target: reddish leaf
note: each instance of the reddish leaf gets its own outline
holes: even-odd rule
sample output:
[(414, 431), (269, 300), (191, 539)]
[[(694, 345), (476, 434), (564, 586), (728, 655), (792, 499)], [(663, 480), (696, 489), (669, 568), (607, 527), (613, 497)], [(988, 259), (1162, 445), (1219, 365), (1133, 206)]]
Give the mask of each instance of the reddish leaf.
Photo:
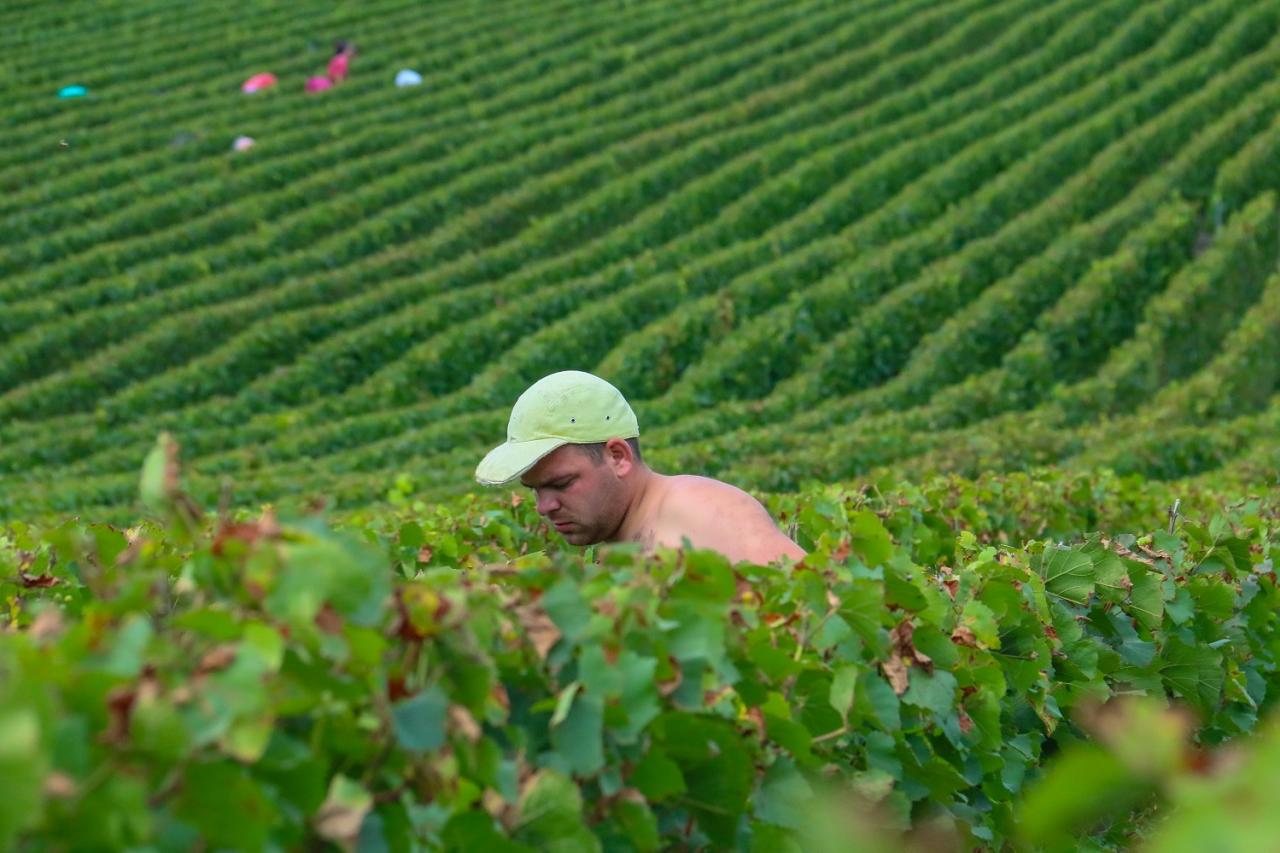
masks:
[(323, 606), (317, 613), (314, 620), (318, 628), (326, 633), (336, 635), (341, 635), (343, 626), (343, 621), (341, 615), (334, 609), (330, 603), (326, 602)]
[(106, 699), (108, 714), (108, 720), (107, 727), (100, 738), (105, 742), (111, 744), (120, 745), (126, 742), (128, 736), (130, 715), (137, 697), (136, 689), (131, 685), (121, 685), (112, 689), (107, 695)]
[(223, 555), (227, 543), (232, 540), (238, 541), (251, 545), (260, 540), (275, 538), (280, 535), (281, 529), (273, 512), (268, 508), (257, 521), (247, 522), (236, 522), (224, 519), (220, 524), (211, 547), (212, 553), (217, 556)]

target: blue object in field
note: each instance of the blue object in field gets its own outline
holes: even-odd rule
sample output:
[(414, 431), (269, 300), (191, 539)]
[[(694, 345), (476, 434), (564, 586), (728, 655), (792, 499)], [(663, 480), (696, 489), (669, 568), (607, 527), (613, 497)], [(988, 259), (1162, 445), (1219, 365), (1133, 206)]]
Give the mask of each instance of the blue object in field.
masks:
[(81, 85), (69, 85), (60, 89), (58, 93), (58, 98), (69, 98), (82, 97), (88, 94), (87, 88)]
[(409, 69), (403, 69), (397, 73), (394, 84), (398, 87), (407, 87), (420, 85), (423, 81), (421, 75), (416, 71)]

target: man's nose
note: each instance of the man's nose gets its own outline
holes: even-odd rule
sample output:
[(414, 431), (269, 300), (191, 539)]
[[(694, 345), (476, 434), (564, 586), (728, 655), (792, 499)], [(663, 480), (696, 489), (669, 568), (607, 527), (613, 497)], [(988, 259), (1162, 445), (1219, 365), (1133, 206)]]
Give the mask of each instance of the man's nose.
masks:
[(543, 516), (547, 516), (552, 512), (559, 507), (559, 501), (552, 494), (538, 492), (536, 500), (536, 508), (538, 513)]

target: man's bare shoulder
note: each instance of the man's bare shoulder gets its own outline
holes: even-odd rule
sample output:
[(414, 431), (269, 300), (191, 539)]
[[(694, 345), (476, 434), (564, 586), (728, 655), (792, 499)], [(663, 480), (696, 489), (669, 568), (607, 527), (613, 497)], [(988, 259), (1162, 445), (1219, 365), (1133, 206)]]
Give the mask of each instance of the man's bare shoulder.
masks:
[(759, 501), (747, 492), (737, 486), (706, 476), (686, 474), (668, 476), (668, 489), (665, 504), (682, 511), (714, 510), (719, 509), (764, 509)]
[(781, 532), (762, 503), (741, 488), (709, 477), (694, 475), (674, 475), (666, 478), (664, 495), (657, 525), (659, 544), (677, 546), (686, 536), (695, 547), (705, 547), (721, 551), (735, 561), (768, 562), (782, 556), (800, 559), (805, 553)]
[(773, 526), (773, 520), (762, 503), (735, 485), (697, 474), (675, 474), (667, 479), (667, 493), (663, 501), (663, 515), (706, 524), (713, 524), (722, 529), (722, 525), (745, 526)]

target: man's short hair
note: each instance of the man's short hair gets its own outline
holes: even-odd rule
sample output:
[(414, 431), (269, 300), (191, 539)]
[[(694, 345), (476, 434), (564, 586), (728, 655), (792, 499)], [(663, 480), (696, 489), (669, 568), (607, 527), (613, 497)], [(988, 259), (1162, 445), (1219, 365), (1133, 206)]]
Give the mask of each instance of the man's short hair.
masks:
[[(598, 465), (604, 463), (606, 442), (598, 442), (600, 443), (582, 444), (576, 445), (592, 458), (593, 462)], [(637, 462), (643, 462), (639, 441), (638, 437), (624, 439), (632, 450)]]

